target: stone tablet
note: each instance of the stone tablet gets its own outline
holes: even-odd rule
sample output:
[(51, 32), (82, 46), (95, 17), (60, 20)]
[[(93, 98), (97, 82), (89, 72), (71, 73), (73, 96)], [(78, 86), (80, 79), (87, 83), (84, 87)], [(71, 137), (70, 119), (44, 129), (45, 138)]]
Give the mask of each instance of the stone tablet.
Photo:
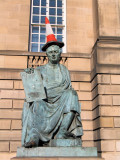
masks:
[(45, 88), (44, 90), (43, 82), (41, 76), (40, 71), (36, 69), (34, 69), (34, 72), (29, 74), (30, 73), (22, 72), (21, 71), (21, 76), (23, 84), (26, 97), (26, 101), (28, 102), (39, 101), (41, 99), (46, 99)]

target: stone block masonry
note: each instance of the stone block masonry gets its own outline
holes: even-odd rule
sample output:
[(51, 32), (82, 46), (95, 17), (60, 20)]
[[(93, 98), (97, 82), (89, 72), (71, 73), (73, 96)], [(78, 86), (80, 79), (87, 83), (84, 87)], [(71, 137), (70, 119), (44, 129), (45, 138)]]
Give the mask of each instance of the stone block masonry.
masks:
[[(20, 56), (14, 56), (10, 55), (8, 56), (14, 59), (14, 57), (19, 59), (18, 67), (15, 68), (15, 65), (10, 62), (11, 66), (7, 63), (7, 67), (6, 65), (1, 66), (0, 73), (0, 105), (0, 140), (1, 146), (5, 146), (0, 148), (0, 152), (2, 153), (3, 151), (7, 153), (8, 152), (9, 153), (16, 152), (17, 148), (21, 146), (21, 117), (24, 100), (25, 97), (23, 85), (21, 80), (20, 73), (23, 69), (30, 65), (29, 63), (29, 57), (28, 55)], [(78, 59), (82, 64), (82, 61), (87, 63), (87, 67), (85, 67), (84, 62), (79, 72), (79, 65), (76, 69), (73, 65), (73, 64), (77, 58), (73, 56), (69, 58), (69, 54), (65, 63), (66, 66), (69, 65), (73, 88), (77, 91), (80, 103), (81, 103), (81, 116), (83, 124), (84, 134), (82, 138), (83, 143), (83, 147), (93, 147), (95, 146), (94, 141), (93, 126), (92, 105), (92, 89), (90, 81), (90, 70), (91, 66), (89, 57), (83, 57)], [(38, 67), (37, 63), (34, 63), (32, 65), (34, 68), (34, 64)], [(7, 55), (4, 55), (5, 59)], [(4, 68), (4, 73), (3, 71)]]
[[(77, 58), (71, 54), (71, 57), (68, 53), (68, 55), (62, 57), (67, 59), (61, 63), (65, 64), (67, 68), (69, 63), (70, 72), (72, 83), (73, 88), (77, 91), (80, 103), (81, 103), (81, 116), (83, 125), (84, 133), (83, 138), (82, 136), (83, 147), (97, 147), (98, 153), (108, 160), (112, 152), (117, 158), (119, 155), (120, 123), (119, 124), (120, 119), (119, 108), (120, 103), (119, 98), (120, 97), (119, 82), (120, 76), (112, 73), (108, 74), (102, 73), (97, 67), (97, 63), (96, 66), (97, 70), (93, 77), (91, 73), (93, 67), (91, 67), (90, 58), (85, 56), (83, 59), (87, 60), (88, 65), (83, 67), (80, 71), (72, 66), (72, 62)], [(4, 69), (0, 69), (0, 94), (0, 140), (1, 146), (0, 151), (8, 153), (12, 152), (16, 152), (17, 146), (21, 146), (21, 117), (24, 100), (25, 96), (23, 87), (20, 75), (20, 72), (23, 70), (22, 65), (20, 69), (11, 68), (8, 70)], [(24, 56), (27, 57), (26, 62), (27, 66), (29, 66), (29, 58), (28, 53)], [(39, 65), (37, 63), (33, 63), (32, 66), (35, 67), (34, 64), (37, 66)], [(35, 56), (32, 56), (34, 61)], [(68, 62), (70, 58), (71, 63)], [(47, 62), (45, 60), (43, 64)], [(78, 58), (81, 59), (81, 57)]]
[[(70, 58), (71, 63), (69, 63), (69, 67), (71, 68), (70, 72), (72, 83), (73, 88), (77, 91), (80, 103), (81, 103), (81, 116), (83, 125), (84, 133), (82, 139), (83, 143), (83, 147), (97, 147), (98, 153), (108, 160), (112, 153), (117, 157), (119, 157), (119, 153), (120, 125), (119, 120), (120, 122), (120, 116), (119, 107), (120, 103), (119, 96), (120, 98), (119, 81), (120, 77), (118, 74), (112, 73), (107, 74), (100, 72), (97, 63), (95, 67), (97, 68), (95, 75), (91, 74), (92, 69), (90, 61), (90, 57), (82, 57), (82, 59), (87, 59), (88, 65), (85, 67), (81, 68), (81, 71), (76, 70), (76, 68), (70, 66), (76, 57), (72, 55), (66, 54), (66, 61), (63, 62), (67, 67), (69, 59)], [(22, 65), (21, 68), (11, 68), (8, 70), (1, 68), (0, 71), (0, 102), (0, 141), (1, 145), (0, 152), (0, 156), (4, 152), (9, 153), (16, 152), (17, 146), (21, 146), (21, 117), (24, 100), (25, 96), (23, 87), (20, 75), (20, 73), (23, 69)], [(26, 66), (29, 66), (29, 53), (26, 53), (25, 58), (26, 56)], [(32, 66), (35, 67), (34, 64), (38, 67), (38, 64), (33, 63)], [(33, 54), (33, 61), (35, 56)], [(107, 66), (107, 70), (110, 68)], [(46, 57), (44, 54), (42, 56)], [(62, 55), (64, 59), (65, 56)], [(90, 69), (88, 72), (88, 68)], [(81, 59), (81, 57), (78, 58)]]
[[(111, 160), (116, 159), (114, 160), (120, 159), (119, 145), (120, 133), (119, 116), (120, 118), (120, 104), (119, 100), (120, 94), (120, 85), (119, 78), (120, 80), (119, 67), (119, 59), (120, 61), (119, 54), (119, 47), (115, 40), (112, 41), (112, 44), (109, 40), (103, 41), (105, 40), (100, 40), (97, 45), (97, 52), (96, 71), (96, 77), (93, 79), (97, 78), (97, 91), (98, 95), (95, 98), (93, 102), (94, 106), (93, 111), (93, 116), (94, 122), (93, 120), (94, 130), (94, 134), (95, 144), (98, 148), (98, 150), (101, 154), (101, 156), (107, 160)], [(99, 5), (103, 5), (102, 3)]]
[[(1, 19), (0, 26), (0, 50), (18, 50), (27, 51), (28, 49), (29, 31), (29, 26), (30, 8), (30, 0), (6, 0), (0, 2), (0, 15)], [(18, 63), (20, 62), (18, 61), (17, 61)]]
[[(10, 60), (15, 57), (15, 58), (17, 62), (19, 58), (19, 63), (15, 62), (16, 63), (20, 66), (15, 68), (14, 60), (13, 62), (6, 63), (6, 65), (0, 66), (0, 73), (4, 73), (2, 74), (0, 74), (1, 75), (0, 82), (0, 159), (4, 159), (3, 151), (4, 152), (6, 152), (6, 157), (8, 159), (7, 157), (11, 157), (10, 155), (14, 155), (10, 152), (14, 152), (16, 151), (18, 146), (21, 146), (21, 116), (24, 100), (25, 95), (24, 92), (22, 85), (22, 84), (19, 73), (22, 68), (26, 68), (27, 66), (27, 57), (26, 59), (23, 55), (21, 58), (16, 56), (8, 56), (12, 58), (8, 60)], [(3, 68), (4, 70), (5, 68), (9, 68), (8, 69), (3, 72)], [(7, 152), (9, 153), (9, 156), (7, 156)], [(13, 71), (16, 69), (18, 69), (17, 71)], [(23, 66), (21, 65), (22, 63), (23, 65)], [(5, 60), (5, 55), (4, 58)], [(1, 55), (0, 57), (1, 59)]]
[[(66, 1), (67, 33), (66, 37), (67, 39), (67, 54), (62, 54), (62, 62), (70, 71), (73, 88), (77, 91), (81, 105), (81, 115), (83, 124), (84, 134), (82, 138), (84, 148), (85, 147), (93, 147), (97, 146), (98, 150), (98, 154), (107, 160), (120, 160), (120, 83), (120, 23), (119, 19), (120, 1), (118, 0), (68, 0)], [(20, 73), (24, 68), (33, 66), (34, 67), (45, 64), (47, 60), (44, 53), (32, 53), (28, 52), (29, 34), (30, 4), (30, 0), (0, 0), (0, 15), (1, 19), (0, 24), (0, 160), (8, 160), (17, 155), (15, 154), (17, 147), (21, 145), (21, 117), (22, 109), (25, 97), (21, 80)], [(41, 60), (37, 58), (43, 56)], [(55, 160), (60, 160), (60, 158), (56, 158)], [(99, 40), (96, 44), (97, 39)], [(71, 159), (69, 158), (65, 160)]]

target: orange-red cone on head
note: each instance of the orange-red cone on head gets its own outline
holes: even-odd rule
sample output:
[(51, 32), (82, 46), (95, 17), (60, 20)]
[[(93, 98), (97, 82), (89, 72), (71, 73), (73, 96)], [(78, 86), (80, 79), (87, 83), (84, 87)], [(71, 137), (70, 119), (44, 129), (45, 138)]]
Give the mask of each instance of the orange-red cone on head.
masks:
[(43, 48), (42, 46), (42, 51), (46, 51), (47, 48), (52, 45), (56, 45), (60, 47), (61, 49), (64, 45), (64, 43), (62, 42), (57, 41), (57, 39), (56, 39), (51, 26), (49, 21), (47, 17), (45, 18), (46, 30), (46, 40), (47, 40), (46, 44), (44, 44)]
[(57, 41), (57, 39), (56, 39), (51, 26), (49, 21), (47, 17), (45, 18), (46, 30), (46, 34), (47, 42), (53, 41)]

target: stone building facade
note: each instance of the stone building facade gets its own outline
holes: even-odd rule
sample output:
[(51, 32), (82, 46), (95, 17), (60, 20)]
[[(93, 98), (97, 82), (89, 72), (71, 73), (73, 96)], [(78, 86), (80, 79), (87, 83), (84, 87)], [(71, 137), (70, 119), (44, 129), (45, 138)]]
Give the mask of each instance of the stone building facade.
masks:
[[(66, 65), (71, 75), (71, 79), (73, 87), (77, 92), (81, 103), (81, 114), (84, 132), (82, 139), (83, 143), (83, 147), (89, 147), (96, 146), (98, 149), (98, 155), (106, 160), (120, 160), (120, 10), (120, 0), (66, 0), (66, 17), (67, 21), (66, 26), (67, 43), (66, 47), (67, 53), (62, 54), (62, 58), (60, 63)], [(30, 0), (5, 0), (0, 2), (0, 160), (9, 160), (10, 158), (15, 156), (17, 147), (21, 145), (21, 116), (23, 104), (25, 96), (21, 80), (20, 73), (24, 68), (33, 67), (47, 63), (47, 59), (45, 53), (37, 53), (29, 51), (29, 41), (30, 7)]]

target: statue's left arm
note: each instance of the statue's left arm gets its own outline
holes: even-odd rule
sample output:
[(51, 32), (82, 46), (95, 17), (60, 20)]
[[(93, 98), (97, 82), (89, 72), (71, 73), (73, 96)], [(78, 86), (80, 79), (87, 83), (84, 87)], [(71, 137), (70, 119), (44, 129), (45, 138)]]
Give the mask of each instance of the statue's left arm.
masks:
[(77, 94), (75, 90), (73, 89), (75, 88), (72, 88), (71, 80), (69, 71), (67, 70), (69, 69), (66, 69), (67, 73), (68, 80), (70, 85), (69, 84), (69, 89), (72, 89), (73, 94), (77, 95), (75, 94)]

